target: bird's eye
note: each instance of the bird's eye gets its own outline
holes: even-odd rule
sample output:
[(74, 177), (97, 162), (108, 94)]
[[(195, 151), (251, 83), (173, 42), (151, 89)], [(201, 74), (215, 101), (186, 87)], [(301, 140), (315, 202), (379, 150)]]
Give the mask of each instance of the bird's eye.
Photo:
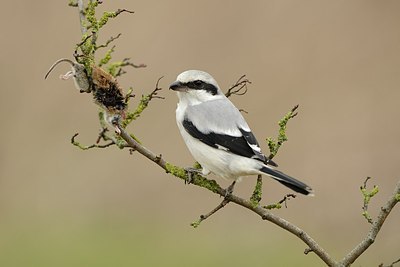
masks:
[(199, 87), (203, 85), (203, 81), (199, 80), (196, 80), (194, 81), (193, 82), (196, 87)]

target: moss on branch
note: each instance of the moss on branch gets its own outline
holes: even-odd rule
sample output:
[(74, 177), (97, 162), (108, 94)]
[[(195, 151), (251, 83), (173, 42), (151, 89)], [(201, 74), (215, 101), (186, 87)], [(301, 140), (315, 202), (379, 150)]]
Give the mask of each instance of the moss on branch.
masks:
[(287, 123), (288, 123), (290, 119), (294, 118), (298, 113), (295, 111), (297, 110), (299, 106), (297, 105), (290, 111), (278, 122), (279, 128), (277, 140), (275, 140), (271, 137), (267, 138), (266, 140), (270, 151), (270, 155), (269, 158), (271, 159), (276, 156), (280, 148), (284, 142), (288, 141), (287, 134), (286, 136), (286, 131)]

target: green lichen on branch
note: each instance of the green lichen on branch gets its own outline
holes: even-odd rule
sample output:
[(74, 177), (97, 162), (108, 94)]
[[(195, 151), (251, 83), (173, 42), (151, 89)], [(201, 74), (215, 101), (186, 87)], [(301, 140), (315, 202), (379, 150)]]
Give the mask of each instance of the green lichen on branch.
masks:
[[(270, 154), (268, 158), (271, 159), (275, 157), (283, 143), (288, 140), (286, 133), (287, 122), (288, 123), (290, 119), (294, 118), (297, 114), (296, 110), (298, 109), (298, 105), (296, 105), (296, 106), (292, 108), (290, 112), (289, 112), (278, 122), (279, 128), (278, 136), (277, 141), (270, 137), (266, 139), (267, 141), (270, 152)], [(258, 205), (261, 200), (262, 196), (262, 178), (259, 176), (251, 197), (250, 200), (252, 204), (254, 207)]]
[(297, 104), (292, 110), (285, 115), (278, 123), (279, 127), (279, 131), (277, 140), (275, 140), (271, 137), (267, 138), (267, 141), (270, 152), (270, 154), (269, 158), (272, 159), (278, 152), (283, 143), (287, 141), (288, 139), (286, 133), (286, 129), (288, 121), (293, 118), (298, 114), (296, 111), (297, 110), (299, 106)]
[[(95, 63), (95, 54), (98, 49), (106, 47), (113, 41), (118, 38), (119, 38), (120, 34), (115, 37), (111, 37), (105, 44), (97, 46), (97, 40), (99, 31), (103, 27), (108, 23), (109, 19), (117, 17), (120, 14), (124, 12), (131, 13), (135, 12), (124, 9), (119, 9), (114, 12), (103, 12), (102, 16), (97, 20), (96, 13), (96, 9), (101, 2), (96, 0), (94, 1), (89, 1), (86, 7), (79, 11), (83, 14), (83, 19), (81, 19), (81, 28), (83, 28), (83, 33), (81, 39), (81, 43), (77, 44), (75, 51), (76, 51), (75, 55), (76, 59), (79, 63), (84, 65), (89, 76), (92, 72), (92, 67)], [(105, 65), (111, 61), (111, 54), (114, 50), (114, 47), (107, 51), (103, 57), (100, 61), (99, 66)], [(80, 7), (75, 1), (70, 1), (69, 6)], [(76, 53), (80, 49), (81, 54)]]
[(106, 144), (102, 145), (95, 144), (89, 145), (83, 145), (74, 139), (80, 134), (78, 133), (77, 133), (72, 136), (71, 141), (72, 145), (73, 145), (81, 149), (82, 150), (87, 150), (95, 148), (106, 148), (110, 146), (114, 145), (116, 144), (112, 141)]
[(264, 206), (264, 208), (269, 210), (276, 209), (281, 209), (282, 207), (283, 206), (279, 203), (273, 203), (275, 204), (271, 204)]
[(152, 98), (148, 95), (143, 95), (136, 109), (132, 112), (128, 112), (125, 119), (123, 121), (121, 125), (124, 128), (132, 122), (132, 121), (137, 119), (141, 114), (148, 106), (149, 103), (151, 99)]
[[(108, 64), (112, 58), (111, 54), (114, 52), (115, 47), (114, 45), (111, 49), (107, 50), (105, 54), (102, 59), (100, 59), (98, 66), (101, 67), (104, 65)], [(114, 76), (113, 73), (109, 72), (110, 74), (115, 77), (115, 73)]]
[(179, 178), (183, 180), (187, 180), (188, 178), (186, 170), (180, 167), (174, 165), (167, 162), (165, 166), (166, 171), (174, 176)]
[(399, 202), (400, 202), (400, 194), (396, 194), (395, 196), (395, 200)]
[(125, 73), (127, 73), (122, 69), (125, 67), (130, 66), (136, 68), (144, 68), (148, 66), (145, 64), (135, 64), (131, 62), (130, 63), (130, 58), (125, 58), (121, 61), (115, 61), (107, 65), (107, 72), (111, 74), (111, 75), (115, 77), (120, 76)]
[(122, 121), (121, 126), (122, 128), (126, 128), (131, 122), (137, 119), (148, 106), (151, 100), (155, 98), (159, 98), (164, 99), (163, 97), (158, 96), (158, 92), (163, 89), (158, 87), (160, 79), (163, 77), (159, 78), (156, 84), (156, 87), (150, 94), (146, 95), (142, 95), (141, 100), (140, 100), (138, 105), (134, 111), (133, 112), (129, 112), (126, 114), (126, 118)]
[(116, 77), (118, 72), (119, 72), (120, 69), (124, 66), (124, 62), (122, 61), (117, 61), (110, 63), (107, 67), (107, 72), (111, 74), (112, 76)]
[(192, 226), (194, 228), (198, 228), (200, 225), (202, 221), (202, 219), (199, 219), (195, 221), (191, 223), (190, 222), (190, 226)]
[(77, 1), (71, 0), (68, 2), (68, 6), (74, 7), (78, 7), (78, 5)]
[(98, 117), (101, 128), (103, 128), (103, 129), (107, 127), (107, 124), (105, 120), (105, 114), (104, 110), (100, 109), (99, 108)]
[(284, 204), (287, 209), (287, 201), (291, 199), (296, 197), (296, 195), (294, 194), (287, 194), (283, 199), (276, 203), (270, 204), (262, 207), (269, 210), (276, 209), (280, 209), (282, 208), (282, 204)]
[(256, 184), (251, 197), (250, 199), (250, 203), (251, 201), (253, 207), (255, 207), (258, 205), (262, 198), (262, 176), (260, 175), (258, 175)]
[(371, 177), (367, 177), (363, 184), (360, 188), (360, 190), (363, 196), (363, 204), (362, 211), (363, 209), (362, 215), (368, 222), (368, 223), (372, 224), (373, 222), (372, 218), (369, 214), (368, 210), (368, 206), (371, 200), (379, 191), (379, 190), (378, 186), (374, 185), (372, 189), (369, 192), (367, 189), (367, 181), (372, 178)]
[[(193, 173), (191, 177), (191, 183), (198, 186), (205, 188), (215, 193), (218, 193), (221, 189), (221, 188), (218, 183), (214, 180), (209, 180), (202, 176), (195, 173)], [(185, 169), (174, 165), (169, 163), (166, 163), (165, 167), (166, 171), (176, 177), (181, 179), (185, 181), (189, 181), (188, 173)]]

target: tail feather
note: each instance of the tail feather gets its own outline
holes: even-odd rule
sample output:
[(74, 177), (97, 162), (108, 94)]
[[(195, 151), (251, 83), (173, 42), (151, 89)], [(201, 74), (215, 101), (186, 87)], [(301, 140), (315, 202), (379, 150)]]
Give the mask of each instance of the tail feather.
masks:
[(311, 187), (310, 187), (304, 183), (294, 178), (287, 175), (280, 171), (272, 169), (268, 167), (264, 166), (259, 170), (261, 171), (269, 176), (270, 176), (279, 182), (293, 190), (299, 193), (306, 195), (313, 195), (313, 191)]

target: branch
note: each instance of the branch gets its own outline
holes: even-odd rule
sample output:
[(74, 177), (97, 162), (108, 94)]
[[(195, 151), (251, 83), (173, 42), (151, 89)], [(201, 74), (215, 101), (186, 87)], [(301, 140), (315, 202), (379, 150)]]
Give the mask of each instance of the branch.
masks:
[(389, 265), (384, 266), (383, 263), (378, 266), (379, 267), (394, 267), (394, 264), (399, 263), (400, 263), (400, 259), (397, 260), (393, 262)]
[[(259, 205), (255, 206), (253, 204), (250, 200), (246, 200), (235, 195), (231, 194), (226, 195), (225, 190), (220, 187), (215, 181), (207, 179), (195, 173), (191, 184), (205, 188), (225, 198), (227, 202), (232, 202), (248, 209), (259, 215), (263, 219), (271, 222), (295, 235), (299, 238), (317, 255), (329, 266), (337, 266), (337, 264), (314, 239), (301, 229), (293, 224), (273, 214), (269, 211)], [(152, 161), (165, 170), (166, 172), (184, 180), (187, 180), (187, 174), (185, 170), (169, 163), (163, 159), (161, 155), (157, 155), (137, 142), (120, 126), (116, 125), (119, 129), (121, 138), (133, 149)]]
[(119, 38), (122, 34), (120, 32), (118, 35), (114, 37), (115, 36), (111, 36), (106, 42), (107, 43), (97, 46), (96, 45), (96, 50), (101, 49), (99, 48), (104, 48), (108, 47), (109, 44)]
[[(226, 195), (225, 190), (220, 187), (215, 181), (207, 179), (197, 174), (195, 174), (191, 184), (205, 188), (225, 198), (221, 205), (225, 202), (231, 202), (248, 209), (259, 215), (262, 219), (270, 222), (293, 234), (303, 241), (309, 247), (305, 250), (308, 253), (312, 251), (329, 266), (350, 266), (374, 241), (388, 215), (396, 204), (400, 201), (400, 182), (398, 183), (394, 192), (385, 205), (381, 209), (381, 211), (368, 234), (366, 238), (347, 255), (343, 258), (341, 262), (336, 262), (314, 239), (303, 230), (295, 225), (275, 215), (265, 208), (259, 205), (255, 206), (250, 200), (246, 200), (235, 195), (231, 194)], [(120, 136), (132, 148), (155, 163), (169, 173), (184, 180), (188, 178), (185, 170), (169, 163), (163, 159), (161, 155), (157, 155), (148, 149), (138, 143), (122, 128), (117, 125), (121, 133)]]
[(96, 142), (96, 144), (94, 144), (86, 146), (81, 144), (77, 141), (75, 140), (79, 133), (75, 133), (71, 138), (71, 144), (78, 147), (79, 148), (83, 150), (88, 150), (94, 148), (106, 148), (116, 144), (114, 141), (110, 141), (110, 142), (103, 145), (98, 145), (99, 142), (102, 137), (100, 133), (99, 136)]
[(263, 207), (269, 210), (274, 209), (279, 209), (281, 208), (283, 203), (284, 203), (286, 209), (287, 207), (287, 201), (291, 199), (291, 198), (295, 198), (297, 196), (294, 194), (289, 194), (285, 195), (283, 199), (276, 203), (265, 206)]
[[(157, 80), (155, 88), (150, 94), (146, 95), (142, 95), (142, 97), (135, 111), (133, 112), (128, 112), (125, 119), (124, 120), (121, 125), (125, 129), (132, 121), (137, 119), (141, 114), (148, 106), (151, 100), (155, 98), (164, 99), (164, 97), (158, 96), (158, 92), (162, 90), (163, 89), (159, 87), (159, 84), (160, 80), (164, 77), (161, 77)], [(129, 99), (129, 95), (128, 98), (125, 99)]]
[[(371, 218), (372, 225), (368, 234), (360, 243), (339, 262), (335, 260), (309, 235), (304, 230), (284, 219), (271, 213), (270, 208), (276, 208), (286, 201), (290, 197), (295, 197), (292, 195), (288, 196), (273, 206), (261, 206), (259, 202), (261, 198), (261, 177), (258, 178), (256, 188), (250, 201), (229, 193), (228, 189), (223, 189), (216, 181), (208, 179), (196, 173), (191, 176), (191, 184), (204, 188), (225, 198), (220, 205), (209, 213), (201, 217), (199, 222), (210, 216), (230, 202), (234, 203), (247, 209), (260, 216), (261, 219), (268, 221), (295, 235), (307, 245), (305, 253), (313, 252), (329, 266), (349, 266), (373, 243), (386, 219), (394, 207), (400, 200), (400, 180), (398, 183), (393, 194), (381, 208), (381, 211), (374, 222)], [(128, 114), (129, 118), (120, 125), (118, 120), (114, 121), (117, 135), (113, 137), (108, 137), (105, 133), (105, 129), (101, 132), (97, 141), (103, 140), (111, 142), (103, 145), (96, 144), (88, 146), (84, 146), (75, 140), (77, 133), (71, 139), (72, 143), (82, 149), (86, 150), (92, 148), (103, 148), (116, 144), (119, 148), (130, 147), (130, 152), (134, 151), (139, 153), (147, 158), (172, 175), (185, 181), (188, 181), (188, 172), (183, 169), (168, 162), (160, 155), (154, 153), (139, 142), (131, 135), (126, 132), (124, 128), (133, 120), (137, 118), (148, 105), (151, 99), (158, 97), (157, 92), (162, 89), (157, 86), (161, 78), (157, 81), (156, 88), (149, 95), (143, 96), (135, 112)], [(80, 12), (81, 30), (83, 34), (82, 38), (82, 42), (78, 47), (82, 50), (85, 65), (90, 71), (92, 67), (99, 68), (94, 63), (94, 54), (100, 46), (96, 46), (97, 34), (100, 28), (104, 26), (110, 18), (113, 18), (124, 12), (134, 13), (124, 9), (120, 9), (115, 12), (104, 12), (103, 16), (97, 20), (95, 16), (95, 8), (102, 2), (98, 0), (89, 0), (88, 7), (83, 8), (83, 0), (77, 0), (76, 2), (70, 1), (70, 6), (77, 6)], [(274, 157), (282, 144), (287, 140), (285, 132), (287, 122), (297, 115), (295, 106), (279, 123), (280, 129), (277, 142), (270, 138), (268, 142), (271, 151), (270, 160)], [(227, 97), (234, 95), (244, 95), (247, 91), (247, 84), (250, 83), (243, 75), (226, 93)], [(370, 192), (366, 192), (366, 180), (362, 189), (364, 197), (364, 211), (367, 211), (369, 201), (376, 193), (375, 188)], [(132, 94), (128, 93), (124, 100), (126, 102)], [(127, 64), (129, 59), (124, 61), (126, 65), (137, 66), (131, 63)], [(86, 34), (89, 28), (91, 31), (91, 35)], [(120, 68), (116, 75), (122, 72)]]
[(246, 78), (246, 75), (242, 75), (235, 83), (235, 84), (231, 86), (225, 94), (228, 98), (233, 95), (243, 95), (247, 93), (247, 85), (252, 83)]
[[(299, 105), (295, 105), (291, 110), (291, 111), (286, 114), (285, 117), (278, 122), (279, 130), (278, 141), (275, 141), (272, 137), (267, 138), (267, 141), (270, 152), (270, 154), (268, 157), (268, 161), (272, 160), (278, 152), (280, 148), (288, 139), (286, 135), (286, 127), (289, 120), (295, 117), (298, 113), (296, 111)], [(258, 175), (257, 181), (251, 197), (250, 199), (255, 206), (258, 205), (262, 198), (262, 176)], [(276, 205), (275, 203), (271, 205)], [(243, 77), (242, 76), (238, 81)]]
[(370, 215), (369, 214), (368, 209), (369, 203), (372, 197), (374, 197), (379, 191), (379, 190), (378, 186), (374, 185), (373, 189), (369, 192), (367, 190), (367, 181), (372, 178), (368, 176), (364, 182), (363, 186), (360, 187), (360, 189), (363, 195), (363, 205), (362, 210), (363, 210), (362, 214), (368, 222), (368, 223), (373, 224), (373, 221)]
[(298, 114), (296, 110), (298, 109), (299, 105), (295, 105), (291, 110), (291, 111), (286, 114), (283, 119), (281, 119), (278, 123), (278, 124), (280, 128), (278, 137), (276, 142), (272, 137), (267, 138), (267, 140), (268, 146), (270, 150), (270, 154), (268, 158), (271, 159), (276, 155), (283, 143), (287, 141), (288, 139), (286, 135), (286, 127), (289, 120), (293, 118)]
[(130, 63), (130, 58), (125, 58), (121, 61), (117, 61), (110, 64), (107, 69), (109, 73), (115, 77), (121, 76), (121, 75), (126, 73), (123, 69), (123, 67), (130, 66), (134, 68), (143, 68), (147, 67), (147, 65), (142, 63), (140, 64), (135, 64), (131, 62)]
[(86, 14), (84, 5), (83, 0), (78, 0), (77, 3), (77, 5), (79, 12), (80, 26), (82, 35), (86, 34), (87, 30), (86, 23)]
[(222, 202), (215, 208), (211, 211), (205, 215), (201, 215), (199, 220), (196, 221), (191, 223), (191, 226), (195, 228), (197, 228), (200, 224), (200, 223), (208, 218), (221, 209), (227, 205), (230, 201), (226, 198), (224, 198)]
[(257, 178), (256, 184), (251, 197), (250, 200), (253, 204), (253, 206), (257, 206), (261, 200), (262, 198), (262, 183), (263, 185), (262, 175), (258, 175)]
[(373, 244), (383, 225), (387, 217), (396, 204), (400, 201), (400, 180), (396, 186), (394, 191), (385, 204), (381, 207), (381, 211), (377, 217), (376, 221), (373, 222), (371, 227), (366, 237), (349, 253), (342, 259), (341, 264), (344, 266), (348, 266), (354, 262), (357, 258), (369, 248), (369, 246)]

